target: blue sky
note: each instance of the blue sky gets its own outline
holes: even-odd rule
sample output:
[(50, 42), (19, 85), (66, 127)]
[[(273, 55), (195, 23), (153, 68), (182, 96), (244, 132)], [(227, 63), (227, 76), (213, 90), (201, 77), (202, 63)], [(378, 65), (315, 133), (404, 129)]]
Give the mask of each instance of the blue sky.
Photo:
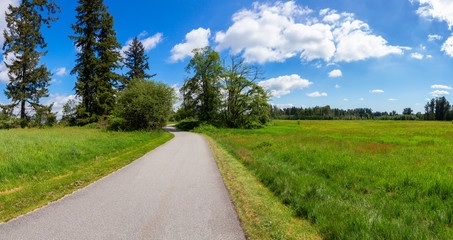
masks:
[[(453, 86), (453, 0), (317, 0), (295, 1), (247, 1), (243, 0), (215, 1), (183, 0), (153, 1), (142, 0), (128, 1), (110, 0), (105, 2), (114, 18), (118, 39), (125, 49), (132, 38), (139, 35), (146, 48), (152, 74), (157, 73), (155, 79), (176, 87), (181, 86), (186, 76), (184, 69), (190, 58), (191, 50), (208, 44), (220, 52), (226, 60), (230, 54), (240, 54), (248, 63), (260, 66), (264, 72), (264, 79), (259, 83), (273, 94), (271, 103), (281, 106), (302, 106), (307, 107), (328, 105), (345, 109), (360, 107), (369, 107), (376, 111), (401, 111), (406, 107), (422, 112), (427, 99), (437, 96), (444, 96), (452, 102)], [(48, 54), (41, 60), (55, 73), (50, 88), (50, 97), (42, 102), (55, 102), (55, 110), (59, 111), (66, 101), (74, 97), (74, 84), (77, 76), (68, 74), (74, 66), (76, 50), (68, 35), (72, 34), (70, 27), (75, 20), (77, 1), (56, 0), (61, 8), (60, 19), (49, 29), (42, 29), (48, 45)], [(6, 76), (7, 70), (2, 63), (0, 67), (0, 92), (4, 90), (8, 80)], [(1, 0), (0, 11), (4, 12), (8, 4), (17, 4), (19, 0)], [(5, 28), (4, 15), (0, 13), (0, 31)], [(0, 93), (0, 103), (8, 103), (6, 96)]]

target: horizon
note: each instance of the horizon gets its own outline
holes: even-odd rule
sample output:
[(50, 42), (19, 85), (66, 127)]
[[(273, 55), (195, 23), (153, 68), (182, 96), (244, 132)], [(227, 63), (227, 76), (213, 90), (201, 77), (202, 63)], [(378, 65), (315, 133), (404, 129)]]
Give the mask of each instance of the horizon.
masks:
[[(195, 2), (181, 1), (150, 2), (142, 0), (128, 5), (121, 1), (110, 1), (105, 3), (113, 16), (118, 39), (123, 51), (134, 37), (138, 36), (144, 45), (149, 58), (150, 74), (158, 74), (154, 79), (165, 83), (178, 89), (182, 85), (187, 74), (184, 69), (191, 57), (191, 50), (209, 45), (219, 52), (227, 63), (229, 54), (239, 54), (250, 64), (259, 66), (265, 73), (260, 84), (274, 95), (269, 102), (279, 107), (304, 107), (327, 106), (342, 109), (367, 108), (380, 112), (396, 110), (400, 114), (407, 106), (417, 112), (424, 112), (424, 106), (430, 98), (444, 96), (449, 100), (452, 87), (453, 65), (453, 2), (435, 0), (367, 1), (352, 0), (334, 1), (262, 1)], [(68, 73), (73, 69), (77, 50), (68, 36), (74, 34), (70, 27), (75, 21), (76, 2), (56, 1), (62, 9), (58, 19), (50, 29), (41, 28), (47, 45), (47, 55), (40, 60), (54, 73), (49, 90), (50, 96), (41, 102), (48, 104), (55, 102), (54, 111), (60, 111), (66, 101), (75, 97), (74, 85), (77, 77)], [(7, 70), (2, 61), (0, 68), (0, 105), (9, 102), (3, 92), (8, 81), (6, 74)], [(0, 2), (0, 31), (5, 29), (4, 12), (9, 4), (18, 4), (19, 0), (8, 0)], [(4, 40), (2, 35), (0, 41), (2, 45)]]

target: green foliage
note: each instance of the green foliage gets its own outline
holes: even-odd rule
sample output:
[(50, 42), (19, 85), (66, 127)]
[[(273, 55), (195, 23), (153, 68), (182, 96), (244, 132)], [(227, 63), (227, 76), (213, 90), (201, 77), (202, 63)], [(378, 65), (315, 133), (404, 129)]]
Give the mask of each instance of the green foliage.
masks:
[(77, 55), (76, 66), (72, 69), (71, 74), (77, 74), (77, 81), (75, 86), (76, 94), (81, 97), (81, 103), (77, 106), (78, 120), (78, 124), (82, 125), (98, 121), (102, 116), (110, 114), (115, 104), (116, 86), (121, 77), (114, 71), (120, 67), (121, 57), (118, 50), (121, 46), (117, 40), (116, 33), (113, 27), (114, 23), (113, 18), (108, 12), (103, 0), (78, 0), (79, 5), (76, 9), (77, 13), (77, 22), (70, 27), (74, 30), (74, 35), (69, 37), (73, 40), (75, 45), (80, 51)]
[(452, 155), (453, 131), (449, 122), (405, 121), (305, 121), (299, 125), (294, 121), (276, 121), (274, 126), (256, 130), (226, 129), (205, 129), (204, 133), (212, 137), (229, 152), (239, 159), (267, 187), (300, 216), (311, 221), (326, 239), (450, 239), (453, 233), (453, 180), (451, 176), (453, 169)]
[(126, 74), (126, 78), (122, 80), (124, 85), (120, 86), (121, 91), (132, 79), (148, 79), (153, 77), (157, 74), (150, 75), (145, 72), (146, 68), (149, 70), (148, 56), (146, 56), (145, 51), (143, 44), (139, 41), (136, 36), (132, 41), (129, 48), (125, 53), (126, 57), (124, 60), (124, 65), (130, 69)]
[(425, 120), (436, 120), (443, 121), (447, 120), (448, 121), (453, 120), (453, 109), (448, 102), (445, 97), (438, 97), (430, 100), (425, 106)]
[(127, 122), (124, 118), (112, 116), (110, 116), (110, 118), (108, 121), (108, 125), (107, 130), (113, 131), (117, 131), (126, 130), (128, 129)]
[(207, 47), (193, 50), (194, 56), (186, 67), (186, 70), (189, 74), (193, 72), (193, 76), (187, 79), (181, 89), (184, 100), (182, 106), (188, 112), (192, 113), (192, 116), (202, 121), (212, 121), (218, 119), (219, 111), (221, 106), (220, 91), (220, 78), (223, 72), (223, 68), (219, 54), (213, 50), (209, 46)]
[[(26, 112), (26, 104), (30, 105), (39, 104), (40, 98), (48, 96), (48, 88), (51, 74), (44, 64), (40, 65), (40, 59), (47, 53), (44, 51), (39, 52), (39, 49), (44, 49), (46, 45), (45, 41), (40, 31), (43, 23), (49, 27), (51, 22), (57, 19), (52, 17), (59, 9), (54, 0), (46, 0), (36, 1), (22, 0), (19, 6), (16, 7), (9, 5), (6, 17), (7, 28), (4, 32), (5, 41), (3, 45), (4, 55), (11, 59), (11, 63), (4, 62), (7, 68), (10, 81), (6, 87), (5, 93), (9, 100), (10, 98), (14, 106), (20, 105), (20, 117), (23, 122), (27, 119)], [(43, 11), (47, 16), (43, 16)]]
[(182, 121), (181, 121), (175, 125), (176, 128), (183, 131), (189, 131), (193, 130), (198, 127), (200, 126), (200, 121), (194, 120), (184, 120)]
[(52, 113), (52, 110), (53, 104), (49, 105), (51, 106), (35, 105), (34, 107), (35, 113), (33, 117), (32, 118), (32, 127), (39, 127), (41, 128), (45, 126), (48, 127), (54, 126), (57, 122), (56, 115), (56, 113)]
[(63, 125), (72, 126), (76, 126), (77, 124), (77, 115), (76, 104), (75, 100), (71, 99), (67, 101), (63, 106), (62, 119), (61, 117), (60, 124)]
[(159, 129), (165, 126), (172, 112), (173, 105), (175, 100), (175, 93), (173, 88), (163, 83), (138, 79), (134, 79), (119, 95), (115, 110), (115, 116), (123, 118), (126, 121), (127, 129), (131, 130), (142, 129)]
[(226, 93), (226, 99), (224, 105), (223, 115), (224, 121), (229, 127), (238, 128), (258, 128), (265, 124), (269, 121), (269, 105), (267, 102), (269, 98), (268, 94), (262, 87), (255, 83), (255, 80), (259, 79), (261, 73), (260, 73), (258, 68), (244, 64), (243, 60), (233, 57), (231, 60), (231, 65), (227, 67), (223, 78), (224, 80), (224, 86)]

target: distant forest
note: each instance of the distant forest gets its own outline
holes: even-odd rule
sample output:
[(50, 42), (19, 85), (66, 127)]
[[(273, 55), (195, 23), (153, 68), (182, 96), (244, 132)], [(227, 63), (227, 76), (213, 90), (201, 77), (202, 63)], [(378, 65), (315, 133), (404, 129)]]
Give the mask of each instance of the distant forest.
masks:
[(387, 112), (375, 112), (368, 108), (360, 108), (344, 110), (327, 106), (321, 107), (317, 106), (312, 108), (293, 107), (287, 108), (278, 108), (277, 106), (273, 105), (270, 110), (271, 118), (285, 120), (428, 120), (449, 121), (453, 121), (453, 106), (447, 101), (445, 97), (440, 97), (432, 99), (425, 104), (425, 113), (417, 112), (415, 114), (411, 108), (405, 108), (401, 115), (395, 111)]

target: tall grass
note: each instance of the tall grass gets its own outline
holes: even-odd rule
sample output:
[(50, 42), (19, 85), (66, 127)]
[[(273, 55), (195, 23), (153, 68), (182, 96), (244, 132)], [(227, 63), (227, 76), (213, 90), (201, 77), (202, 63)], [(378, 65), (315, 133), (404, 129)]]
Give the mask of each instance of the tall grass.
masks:
[(299, 216), (312, 221), (326, 239), (451, 239), (453, 235), (452, 225), (453, 215), (453, 130), (451, 123), (437, 122), (396, 122), (374, 121), (300, 121), (277, 121), (273, 126), (259, 130), (204, 129), (205, 133), (215, 138), (225, 148), (234, 155), (285, 203), (295, 210)]
[(174, 137), (170, 133), (164, 132), (108, 132), (97, 129), (71, 128), (57, 128), (53, 129), (24, 129), (0, 130), (0, 221), (5, 221), (40, 206), (44, 205), (49, 201), (55, 200), (112, 172), (136, 159), (152, 149)]

